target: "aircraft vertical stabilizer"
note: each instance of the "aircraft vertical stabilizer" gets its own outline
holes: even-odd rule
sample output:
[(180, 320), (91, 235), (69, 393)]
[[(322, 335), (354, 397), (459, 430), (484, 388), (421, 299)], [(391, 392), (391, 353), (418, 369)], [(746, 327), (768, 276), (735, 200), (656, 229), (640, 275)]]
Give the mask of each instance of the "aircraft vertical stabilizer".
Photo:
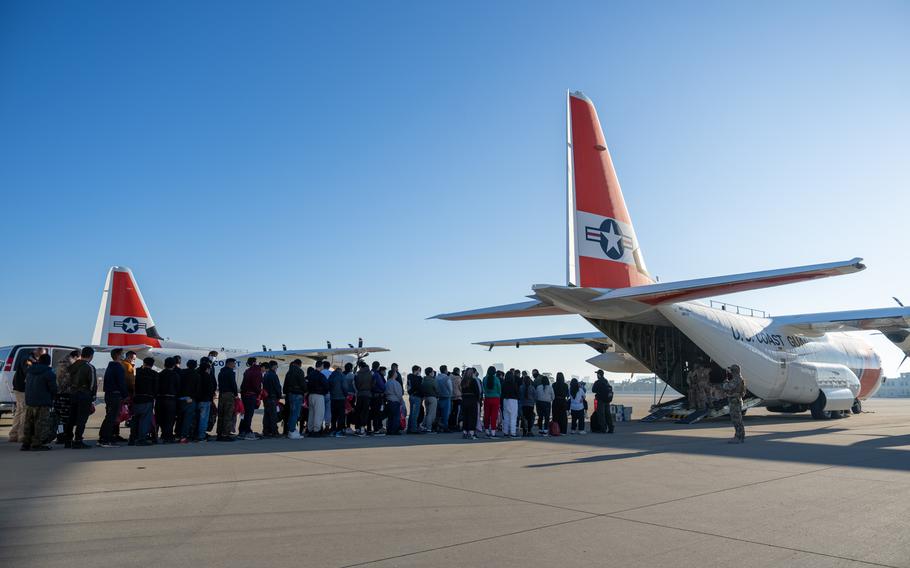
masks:
[(572, 286), (615, 289), (654, 283), (646, 268), (641, 251), (594, 105), (585, 95), (579, 92), (568, 94), (567, 123), (568, 146), (567, 153), (568, 254), (568, 284)]
[(125, 267), (111, 267), (105, 283), (98, 317), (93, 335), (93, 344), (106, 347), (111, 346), (123, 346), (146, 345), (153, 347), (161, 347), (161, 338), (156, 329), (150, 313), (130, 269)]

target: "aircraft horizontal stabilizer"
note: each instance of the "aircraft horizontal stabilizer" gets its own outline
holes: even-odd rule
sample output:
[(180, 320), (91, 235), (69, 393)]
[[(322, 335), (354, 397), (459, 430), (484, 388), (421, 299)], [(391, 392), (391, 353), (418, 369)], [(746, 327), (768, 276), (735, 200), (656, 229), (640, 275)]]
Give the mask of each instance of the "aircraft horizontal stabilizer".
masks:
[(665, 283), (661, 283), (610, 290), (595, 299), (599, 302), (614, 300), (630, 300), (654, 306), (661, 304), (681, 302), (714, 296), (801, 282), (827, 277), (854, 273), (865, 269), (861, 257), (845, 261), (796, 267)]
[(542, 316), (555, 315), (564, 315), (570, 313), (550, 304), (536, 300), (465, 311), (448, 313), (435, 315), (427, 319), (439, 319), (453, 321), (484, 319)]
[(135, 345), (89, 345), (86, 347), (91, 347), (95, 352), (108, 353), (116, 349), (121, 349), (125, 353), (133, 350), (141, 358), (143, 353), (151, 348), (151, 346), (144, 344), (137, 344)]
[(589, 345), (603, 351), (614, 344), (603, 333), (599, 332), (586, 332), (580, 333), (511, 339), (476, 342), (475, 345), (482, 345), (491, 348), (499, 346), (517, 347), (524, 346), (563, 345)]
[(910, 307), (901, 306), (875, 309), (794, 315), (775, 317), (774, 321), (776, 325), (785, 326), (799, 332), (807, 334), (819, 334), (840, 331), (880, 331), (907, 354), (910, 354)]

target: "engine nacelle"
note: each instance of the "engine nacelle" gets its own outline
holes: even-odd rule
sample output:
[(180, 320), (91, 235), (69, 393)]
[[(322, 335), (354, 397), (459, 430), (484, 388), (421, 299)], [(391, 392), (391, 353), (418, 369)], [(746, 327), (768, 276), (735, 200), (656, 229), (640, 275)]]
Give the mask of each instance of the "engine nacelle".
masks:
[(586, 361), (598, 368), (608, 372), (625, 373), (650, 373), (651, 371), (630, 355), (626, 353), (607, 352), (594, 356)]
[(824, 393), (826, 402), (824, 410), (846, 410), (850, 409), (860, 389), (860, 383), (858, 378), (848, 367), (838, 364), (795, 362), (788, 365), (787, 374), (787, 381), (779, 398), (788, 402), (810, 404), (818, 399), (820, 391)]

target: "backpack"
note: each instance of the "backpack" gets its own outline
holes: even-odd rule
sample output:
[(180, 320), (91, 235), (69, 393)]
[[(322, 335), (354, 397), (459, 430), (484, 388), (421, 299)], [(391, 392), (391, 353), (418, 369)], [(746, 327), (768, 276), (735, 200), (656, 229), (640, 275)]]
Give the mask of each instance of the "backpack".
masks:
[(560, 428), (558, 423), (555, 421), (551, 421), (549, 427), (549, 434), (552, 436), (560, 436), (561, 434)]

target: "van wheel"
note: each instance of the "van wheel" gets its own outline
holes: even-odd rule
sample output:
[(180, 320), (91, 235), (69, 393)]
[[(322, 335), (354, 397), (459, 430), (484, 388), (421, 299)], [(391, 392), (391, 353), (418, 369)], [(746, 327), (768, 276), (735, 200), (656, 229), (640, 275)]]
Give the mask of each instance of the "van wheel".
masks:
[(851, 409), (852, 413), (854, 414), (858, 414), (862, 413), (862, 403), (860, 400), (856, 399), (855, 400)]
[(820, 392), (818, 398), (808, 407), (814, 420), (824, 420), (830, 418), (830, 413), (824, 411), (824, 408), (826, 401), (824, 394)]

